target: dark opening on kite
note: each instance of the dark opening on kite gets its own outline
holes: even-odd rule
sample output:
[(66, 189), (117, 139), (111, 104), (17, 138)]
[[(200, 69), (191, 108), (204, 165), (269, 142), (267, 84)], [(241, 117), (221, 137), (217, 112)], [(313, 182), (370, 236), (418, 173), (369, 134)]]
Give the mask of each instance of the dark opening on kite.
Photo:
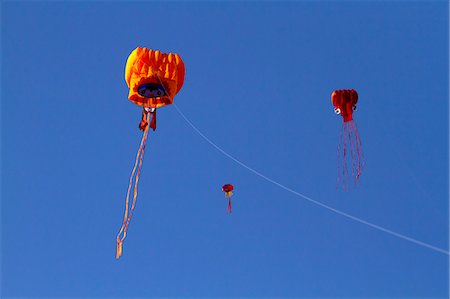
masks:
[(165, 96), (165, 89), (163, 85), (155, 83), (144, 83), (138, 87), (138, 93), (142, 96), (148, 98), (153, 98), (158, 97)]

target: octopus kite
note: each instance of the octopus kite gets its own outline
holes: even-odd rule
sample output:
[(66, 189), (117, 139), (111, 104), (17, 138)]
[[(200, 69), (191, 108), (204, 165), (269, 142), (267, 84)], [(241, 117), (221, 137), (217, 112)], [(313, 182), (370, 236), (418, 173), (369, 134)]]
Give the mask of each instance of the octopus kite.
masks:
[(231, 184), (226, 184), (222, 186), (222, 190), (225, 194), (225, 196), (228, 200), (227, 211), (229, 214), (232, 213), (232, 209), (231, 198), (233, 194), (234, 186)]
[[(126, 64), (125, 73), (125, 79), (129, 89), (128, 99), (136, 105), (143, 107), (142, 118), (139, 127), (143, 134), (129, 182), (125, 203), (125, 211), (122, 225), (116, 238), (117, 245), (116, 250), (116, 259), (121, 257), (123, 249), (123, 242), (126, 237), (131, 218), (135, 207), (138, 191), (138, 184), (146, 146), (149, 128), (156, 131), (156, 110), (161, 107), (172, 104), (175, 96), (180, 90), (184, 81), (185, 69), (183, 61), (178, 54), (164, 53), (145, 48), (137, 47), (129, 56)], [(133, 187), (133, 195), (130, 205), (130, 194)]]
[(340, 185), (347, 190), (349, 178), (353, 179), (355, 185), (358, 183), (364, 166), (364, 156), (363, 156), (361, 140), (354, 120), (353, 119), (353, 114), (356, 110), (356, 105), (358, 101), (358, 93), (353, 89), (349, 90), (336, 90), (332, 93), (331, 98), (335, 113), (342, 116), (343, 120), (338, 148), (338, 170), (337, 189)]

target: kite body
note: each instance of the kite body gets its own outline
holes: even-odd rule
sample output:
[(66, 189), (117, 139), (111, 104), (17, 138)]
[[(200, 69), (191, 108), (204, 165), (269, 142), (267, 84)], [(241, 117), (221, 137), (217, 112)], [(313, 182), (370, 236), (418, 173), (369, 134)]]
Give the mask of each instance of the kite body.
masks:
[(184, 82), (185, 70), (184, 64), (179, 55), (171, 53), (161, 53), (159, 50), (155, 51), (150, 49), (137, 47), (129, 56), (126, 64), (125, 75), (125, 79), (129, 88), (129, 100), (138, 105), (149, 108), (158, 108), (163, 106), (172, 104), (175, 96), (180, 90)]
[(358, 99), (358, 93), (353, 89), (349, 90), (336, 90), (332, 93), (331, 97), (333, 106), (336, 114), (340, 114), (343, 118), (343, 122), (350, 122), (353, 118), (353, 111), (356, 111), (356, 106)]

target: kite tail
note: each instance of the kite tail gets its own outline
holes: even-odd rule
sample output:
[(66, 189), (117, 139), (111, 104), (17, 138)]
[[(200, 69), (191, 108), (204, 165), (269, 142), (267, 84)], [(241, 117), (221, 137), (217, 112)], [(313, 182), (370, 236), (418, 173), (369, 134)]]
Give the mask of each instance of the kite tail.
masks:
[[(342, 126), (340, 139), (338, 147), (338, 171), (337, 190), (341, 184), (343, 190), (347, 191), (350, 178), (352, 178), (356, 186), (359, 182), (360, 177), (365, 164), (361, 141), (356, 125), (354, 120), (348, 122), (344, 122)], [(352, 170), (348, 170), (350, 166)]]
[[(144, 132), (142, 138), (136, 157), (135, 162), (130, 178), (127, 192), (123, 222), (119, 232), (116, 238), (117, 245), (116, 250), (116, 259), (120, 258), (122, 254), (123, 248), (123, 242), (126, 237), (129, 224), (131, 220), (136, 203), (137, 196), (138, 192), (138, 184), (145, 151), (147, 141), (148, 131), (148, 125), (144, 127)], [(134, 179), (133, 198), (131, 205), (131, 207), (129, 203), (130, 199), (131, 188), (133, 184)], [(150, 117), (146, 113), (145, 118), (147, 125)]]
[(228, 197), (228, 202), (227, 211), (229, 214), (232, 213), (232, 210), (231, 197)]
[[(150, 122), (150, 129), (151, 127), (154, 132), (156, 129), (156, 109), (154, 108), (144, 108), (142, 112), (142, 118), (140, 123), (139, 124), (139, 128), (141, 131), (145, 131)], [(150, 113), (151, 121), (149, 121), (149, 120), (149, 115)]]
[(338, 188), (341, 187), (345, 190), (349, 189), (348, 188), (348, 168), (347, 164), (348, 146), (348, 140), (349, 140), (348, 136), (349, 132), (348, 128), (348, 124), (344, 122), (341, 128), (340, 137), (338, 147), (338, 175), (336, 189), (340, 189)]
[(357, 156), (356, 167), (355, 172), (356, 170), (355, 176), (356, 174), (356, 180), (359, 180), (359, 178), (365, 165), (365, 161), (364, 156), (362, 149), (362, 145), (360, 137), (355, 122), (353, 122), (352, 127), (353, 125), (353, 129), (355, 140), (355, 149)]
[(154, 132), (156, 129), (156, 110), (155, 108), (153, 112), (150, 112), (152, 119), (151, 118), (150, 128), (152, 128)]

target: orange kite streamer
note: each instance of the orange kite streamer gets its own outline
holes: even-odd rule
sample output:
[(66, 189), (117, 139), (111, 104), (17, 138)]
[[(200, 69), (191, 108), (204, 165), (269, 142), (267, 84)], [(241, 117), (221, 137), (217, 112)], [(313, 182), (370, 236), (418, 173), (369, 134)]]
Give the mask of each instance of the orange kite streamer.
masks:
[[(159, 50), (155, 51), (150, 49), (138, 47), (129, 55), (126, 65), (125, 74), (125, 79), (129, 88), (129, 100), (135, 104), (143, 107), (142, 116), (139, 128), (143, 134), (129, 182), (125, 204), (125, 211), (122, 225), (116, 239), (117, 244), (116, 253), (117, 260), (122, 255), (123, 249), (123, 244), (136, 203), (138, 188), (138, 184), (146, 146), (149, 126), (154, 132), (156, 129), (156, 109), (173, 103), (175, 95), (179, 92), (184, 82), (185, 70), (184, 64), (179, 55), (170, 53), (161, 53)], [(133, 196), (132, 202), (130, 206), (130, 194), (134, 181)]]

